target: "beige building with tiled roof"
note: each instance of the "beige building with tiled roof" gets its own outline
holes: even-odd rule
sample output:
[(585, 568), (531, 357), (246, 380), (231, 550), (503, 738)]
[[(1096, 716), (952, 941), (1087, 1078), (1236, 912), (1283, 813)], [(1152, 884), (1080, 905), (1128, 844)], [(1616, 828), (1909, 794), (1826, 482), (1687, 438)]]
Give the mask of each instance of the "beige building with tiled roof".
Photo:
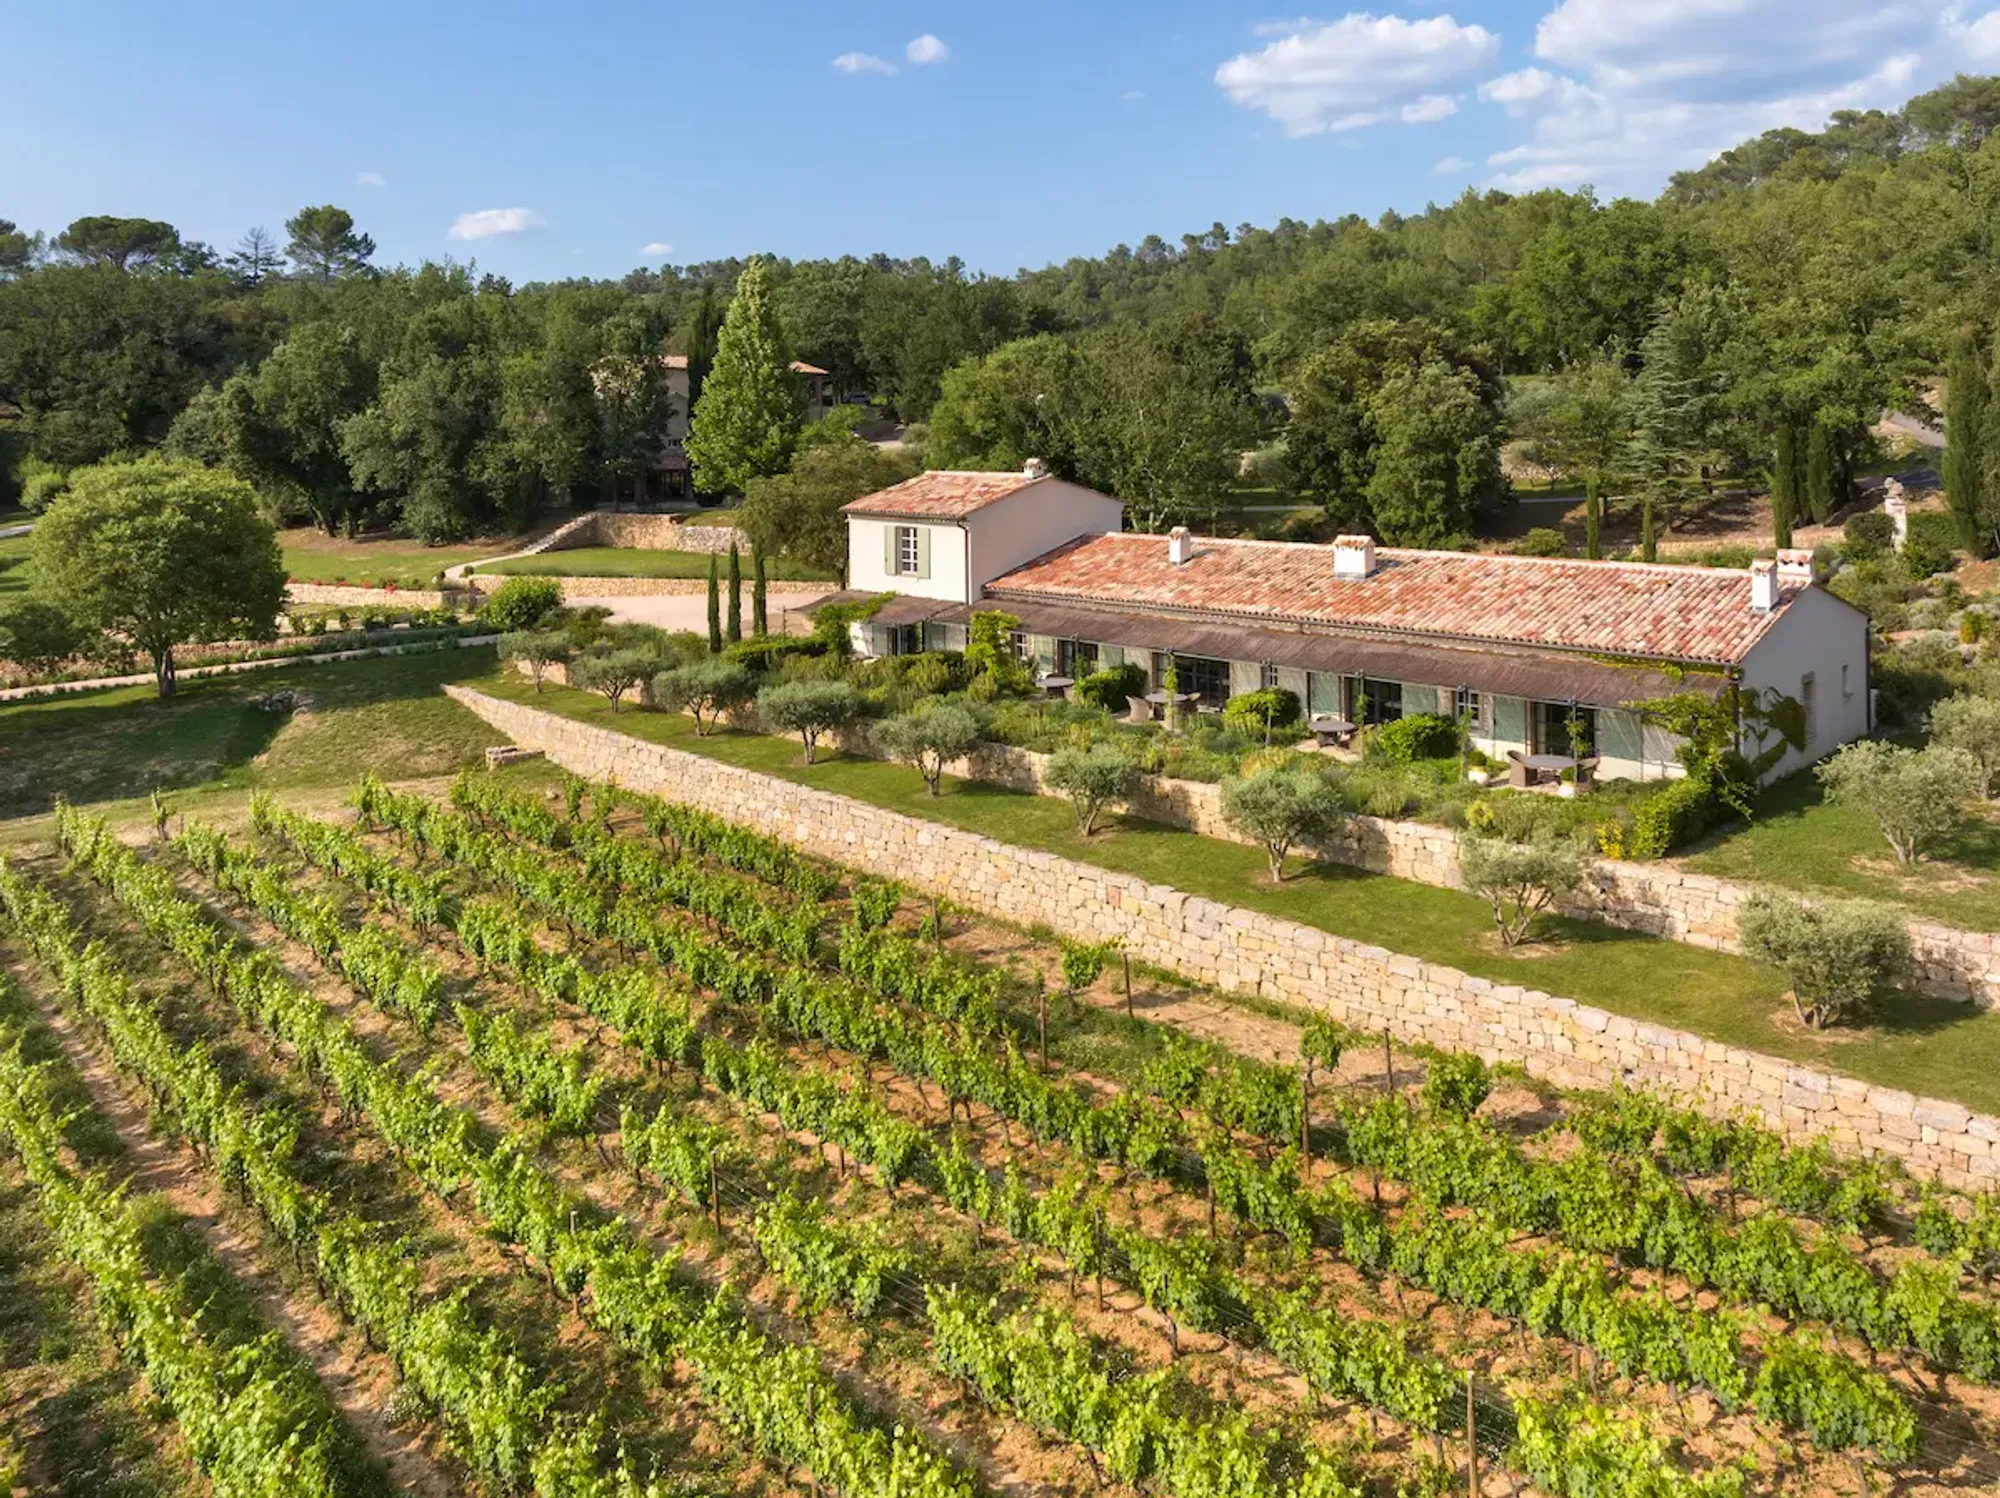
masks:
[(1734, 682), (1770, 701), (1790, 697), (1802, 707), (1808, 741), (1773, 770), (1781, 775), (1871, 730), (1867, 617), (1814, 584), (1810, 553), (1785, 552), (1741, 570), (1378, 548), (1369, 537), (1342, 537), (1329, 545), (1124, 533), (1119, 502), (1030, 466), (1023, 473), (928, 473), (847, 505), (851, 592), (894, 595), (857, 640), (871, 654), (961, 648), (973, 612), (1001, 610), (1020, 619), (1019, 646), (1047, 675), (1068, 678), (1131, 661), (1157, 686), (1168, 670), (1208, 708), (1265, 685), (1288, 688), (1322, 722), (1371, 723), (1421, 711), (1466, 718), (1477, 746), (1498, 758), (1587, 755), (1599, 776), (1651, 778), (1678, 773), (1672, 739), (1632, 704), (1692, 690), (1718, 695)]

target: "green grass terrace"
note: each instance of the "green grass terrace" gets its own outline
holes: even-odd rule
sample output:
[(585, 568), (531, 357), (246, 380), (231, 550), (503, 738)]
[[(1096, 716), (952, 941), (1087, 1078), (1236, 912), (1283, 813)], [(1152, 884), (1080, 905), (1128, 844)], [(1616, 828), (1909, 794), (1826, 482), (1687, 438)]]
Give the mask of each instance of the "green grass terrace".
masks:
[[(498, 562), (478, 568), (480, 575), (516, 575), (578, 577), (672, 579), (706, 579), (711, 561), (707, 553), (602, 547), (584, 547), (550, 552)], [(766, 575), (775, 580), (833, 581), (833, 574), (804, 567), (786, 558), (770, 564)], [(743, 564), (746, 580), (750, 575), (750, 564), (746, 556)], [(726, 556), (717, 559), (719, 569), (726, 569)]]
[(818, 765), (806, 767), (798, 741), (726, 729), (698, 739), (689, 718), (627, 707), (614, 717), (603, 697), (553, 686), (537, 695), (525, 678), (504, 670), (466, 684), (489, 694), (1021, 846), (1033, 847), (1235, 905), (1251, 908), (1500, 982), (1527, 986), (1643, 1020), (1986, 1111), (2000, 1112), (2000, 1014), (1910, 995), (1885, 1002), (1867, 1026), (1814, 1034), (1796, 1023), (1781, 974), (1749, 960), (1580, 920), (1548, 920), (1541, 940), (1510, 952), (1499, 946), (1488, 906), (1472, 895), (1334, 865), (1295, 861), (1284, 884), (1272, 885), (1260, 850), (1132, 818), (1115, 817), (1091, 839), (1079, 836), (1067, 801), (947, 778), (941, 796), (931, 799), (912, 768), (823, 751)]

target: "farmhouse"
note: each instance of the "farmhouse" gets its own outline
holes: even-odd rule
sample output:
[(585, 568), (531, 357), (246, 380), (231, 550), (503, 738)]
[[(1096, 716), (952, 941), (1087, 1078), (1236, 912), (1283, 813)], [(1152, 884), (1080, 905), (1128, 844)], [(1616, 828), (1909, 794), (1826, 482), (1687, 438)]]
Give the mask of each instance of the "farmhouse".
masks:
[(1871, 730), (1868, 618), (1814, 583), (1810, 553), (1785, 551), (1740, 570), (1385, 548), (1365, 536), (1344, 536), (1327, 545), (1123, 532), (1120, 502), (1052, 475), (1032, 460), (1020, 473), (930, 472), (848, 504), (849, 599), (890, 595), (868, 623), (855, 626), (856, 648), (871, 656), (964, 647), (973, 614), (998, 610), (1019, 619), (1014, 645), (1042, 676), (1071, 681), (1124, 662), (1139, 666), (1155, 689), (1169, 674), (1200, 710), (1217, 710), (1231, 696), (1269, 686), (1288, 688), (1321, 724), (1364, 726), (1423, 711), (1464, 718), (1476, 746), (1497, 758), (1589, 757), (1599, 777), (1655, 778), (1679, 773), (1673, 738), (1634, 704), (1690, 691), (1720, 696), (1734, 683), (1767, 703), (1797, 702), (1806, 740), (1771, 770), (1781, 775)]

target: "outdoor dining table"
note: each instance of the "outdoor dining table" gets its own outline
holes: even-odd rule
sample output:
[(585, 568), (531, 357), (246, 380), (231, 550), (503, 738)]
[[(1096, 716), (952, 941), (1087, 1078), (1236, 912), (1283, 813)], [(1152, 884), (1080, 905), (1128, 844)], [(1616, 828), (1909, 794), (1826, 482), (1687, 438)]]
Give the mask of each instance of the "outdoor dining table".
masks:
[(1179, 706), (1186, 706), (1199, 702), (1200, 693), (1187, 692), (1170, 694), (1161, 689), (1147, 694), (1144, 700), (1157, 706), (1167, 705), (1170, 701)]
[(1061, 698), (1074, 684), (1074, 679), (1064, 676), (1052, 675), (1041, 678), (1039, 685), (1050, 698)]
[(1343, 719), (1326, 715), (1316, 715), (1311, 721), (1311, 729), (1322, 747), (1345, 744), (1357, 730), (1356, 725)]
[(1563, 772), (1573, 769), (1578, 762), (1569, 755), (1545, 753), (1519, 755), (1518, 760), (1536, 783), (1548, 778), (1559, 778)]

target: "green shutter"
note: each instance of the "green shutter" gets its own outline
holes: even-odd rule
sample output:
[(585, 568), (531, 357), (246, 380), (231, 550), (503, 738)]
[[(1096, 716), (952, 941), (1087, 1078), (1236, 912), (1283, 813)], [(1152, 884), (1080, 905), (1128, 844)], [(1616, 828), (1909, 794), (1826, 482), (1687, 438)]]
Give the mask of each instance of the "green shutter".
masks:
[(884, 529), (885, 550), (884, 555), (884, 570), (886, 575), (892, 578), (897, 575), (897, 543), (898, 527), (893, 524), (885, 524)]
[(930, 575), (930, 544), (931, 536), (929, 527), (916, 527), (917, 554), (915, 576), (920, 579), (928, 579)]

